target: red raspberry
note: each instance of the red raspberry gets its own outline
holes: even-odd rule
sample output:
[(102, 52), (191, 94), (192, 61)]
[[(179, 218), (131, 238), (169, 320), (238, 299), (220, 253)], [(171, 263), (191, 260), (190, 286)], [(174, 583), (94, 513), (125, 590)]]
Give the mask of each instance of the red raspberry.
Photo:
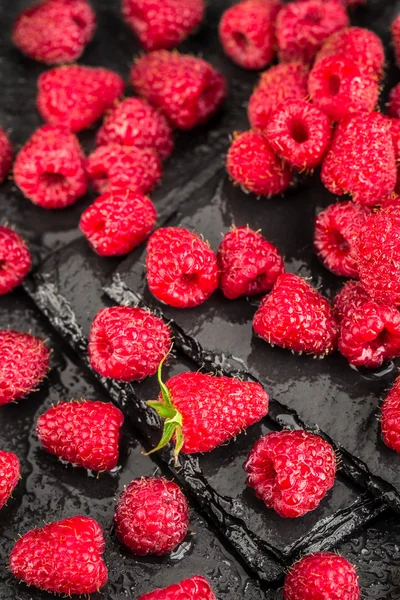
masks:
[(388, 447), (400, 453), (400, 379), (397, 378), (392, 387), (389, 393), (385, 399), (382, 406), (381, 425), (383, 440)]
[(9, 292), (21, 284), (31, 267), (31, 255), (27, 246), (22, 238), (13, 230), (6, 227), (0, 226), (0, 296)]
[(321, 178), (327, 189), (336, 195), (349, 194), (355, 202), (369, 206), (374, 206), (395, 189), (397, 171), (393, 144), (390, 138), (390, 122), (378, 112), (368, 114), (360, 114), (346, 118), (340, 122), (336, 130), (331, 147), (322, 165)]
[(199, 58), (174, 52), (162, 51), (157, 51), (143, 56), (136, 61), (131, 70), (131, 78), (132, 84), (137, 93), (159, 109), (175, 128), (186, 130), (204, 123), (216, 112), (226, 95), (226, 83), (224, 77), (207, 62)]
[(128, 382), (140, 380), (155, 374), (161, 361), (169, 352), (171, 345), (171, 333), (167, 325), (159, 318), (147, 311), (140, 308), (120, 307), (103, 308), (96, 316), (90, 329), (88, 349), (89, 356), (92, 367), (102, 376)]
[(0, 406), (20, 399), (36, 389), (36, 388), (45, 377), (49, 369), (50, 352), (42, 340), (29, 334), (24, 333), (11, 330), (0, 330)]
[(13, 575), (25, 582), (28, 586), (32, 585), (45, 591), (68, 595), (75, 594), (79, 595), (95, 593), (106, 584), (108, 575), (106, 566), (102, 558), (105, 547), (104, 533), (100, 525), (93, 519), (81, 516), (77, 516), (51, 523), (39, 529), (33, 529), (21, 537), (15, 544), (10, 556), (10, 569)]
[(338, 331), (338, 325), (332, 308), (328, 300), (321, 295), (307, 282), (294, 274), (282, 274), (277, 280), (272, 292), (264, 298), (254, 317), (253, 325), (255, 333), (269, 343), (290, 349), (295, 352), (311, 354), (322, 357), (334, 351), (337, 345)]
[(389, 101), (387, 107), (388, 113), (391, 117), (399, 119), (400, 117), (400, 84), (397, 84), (390, 92), (389, 97)]
[(176, 46), (189, 36), (200, 24), (204, 18), (205, 7), (204, 0), (122, 0), (122, 13), (125, 20), (137, 36), (142, 46), (147, 51), (172, 48)]
[(154, 227), (157, 219), (157, 212), (150, 198), (139, 192), (135, 192), (125, 188), (116, 188), (101, 196), (90, 206), (82, 214), (79, 225), (82, 232), (88, 240), (93, 249), (101, 256), (117, 256), (127, 254), (147, 239)]
[(394, 51), (397, 65), (400, 67), (400, 14), (398, 14), (394, 20), (391, 27), (393, 45), (394, 47)]
[(248, 108), (248, 117), (252, 128), (259, 131), (265, 131), (271, 113), (277, 109), (281, 103), (285, 103), (291, 100), (305, 100), (308, 95), (307, 83), (308, 81), (308, 70), (301, 62), (292, 62), (294, 63), (276, 65), (272, 67), (264, 73), (262, 75), (258, 86), (250, 98)]
[(362, 284), (358, 281), (349, 280), (344, 285), (335, 297), (333, 303), (336, 314), (340, 323), (349, 310), (353, 310), (354, 308), (358, 308), (371, 299), (369, 294), (366, 291)]
[(183, 600), (183, 598), (186, 600), (217, 600), (207, 580), (200, 576), (196, 575), (177, 584), (171, 585), (164, 589), (159, 589), (141, 596), (138, 600)]
[(345, 8), (335, 0), (328, 0), (324, 2), (317, 0), (309, 0), (299, 3), (292, 2), (284, 6), (277, 17), (276, 31), (279, 57), (282, 62), (288, 62), (300, 60), (307, 64), (312, 63), (316, 54), (328, 37), (334, 33), (348, 26), (349, 20)]
[(87, 67), (79, 65), (68, 65), (49, 70), (39, 77), (38, 86), (37, 107), (44, 120), (52, 125), (64, 127), (75, 133), (89, 127), (99, 119), (107, 109), (111, 108), (116, 99), (123, 93), (124, 83), (119, 75), (108, 69)]
[(60, 209), (72, 204), (80, 197), (86, 193), (88, 185), (85, 170), (85, 158), (78, 141), (75, 136), (63, 128), (47, 125), (38, 129), (32, 136), (18, 154), (14, 166), (14, 176), (15, 182), (24, 194), (28, 198), (35, 204), (47, 209)]
[(234, 299), (240, 296), (251, 296), (268, 292), (272, 289), (278, 276), (284, 272), (284, 263), (277, 248), (265, 239), (261, 234), (246, 227), (233, 228), (225, 236), (219, 247), (217, 258), (220, 271), (221, 271), (220, 286), (225, 296), (230, 299)]
[(283, 600), (319, 600), (323, 598), (327, 600), (361, 600), (357, 574), (354, 566), (342, 557), (334, 553), (322, 552), (305, 556), (293, 566), (286, 577), (283, 589)]
[(148, 242), (146, 263), (148, 287), (152, 294), (160, 301), (177, 308), (188, 308), (196, 306), (208, 299), (218, 286), (218, 279), (219, 275), (216, 256), (205, 241), (199, 238), (196, 234), (179, 227), (168, 227), (159, 229), (152, 234)]
[(241, 185), (244, 190), (259, 195), (272, 196), (281, 193), (288, 188), (292, 180), (292, 172), (290, 166), (279, 157), (270, 146), (266, 134), (249, 131), (236, 136), (231, 145), (227, 155), (226, 166), (228, 172), (236, 184)]
[(20, 463), (18, 458), (13, 452), (5, 452), (0, 450), (0, 509), (6, 504), (18, 482), (20, 475)]
[(388, 119), (391, 127), (391, 131), (392, 141), (394, 146), (395, 156), (397, 167), (397, 176), (395, 190), (396, 194), (400, 194), (400, 119), (395, 119), (391, 118), (393, 119)]
[(114, 517), (115, 531), (120, 542), (126, 546), (136, 555), (144, 556), (149, 554), (160, 556), (172, 552), (186, 537), (189, 525), (188, 504), (186, 498), (177, 484), (164, 478), (144, 477), (132, 481), (122, 493), (117, 504)]
[(158, 154), (161, 160), (165, 159), (171, 154), (173, 147), (173, 140), (171, 130), (164, 116), (154, 109), (146, 102), (138, 98), (128, 98), (117, 105), (114, 109), (105, 119), (104, 123), (98, 132), (96, 140), (98, 145), (116, 144), (154, 149)]
[(336, 275), (341, 276), (358, 278), (358, 271), (357, 256), (355, 248), (360, 228), (364, 225), (371, 211), (366, 207), (354, 204), (352, 201), (330, 205), (315, 218), (314, 249), (317, 255), (326, 268)]
[(152, 190), (160, 181), (162, 174), (161, 164), (155, 150), (147, 148), (138, 148), (134, 146), (123, 146), (116, 143), (98, 147), (88, 158), (86, 164), (86, 171), (95, 189), (102, 194), (110, 191), (115, 187), (129, 188), (133, 191), (145, 194)]
[(332, 133), (330, 120), (319, 108), (301, 100), (293, 100), (281, 105), (270, 117), (266, 130), (267, 140), (274, 151), (291, 165), (302, 171), (314, 168), (321, 162), (330, 144)]
[(13, 149), (11, 144), (4, 130), (0, 126), (0, 184), (4, 181), (8, 174), (10, 170), (12, 164), (13, 158)]
[(73, 62), (80, 57), (87, 44), (93, 37), (96, 26), (96, 16), (88, 2), (84, 0), (46, 0), (32, 6), (21, 12), (16, 21), (13, 31), (13, 43), (24, 53), (31, 58), (45, 63), (49, 65)]
[(96, 401), (79, 400), (68, 402), (64, 402), (54, 406), (38, 418), (36, 430), (39, 439), (46, 451), (69, 463), (99, 472), (110, 471), (116, 467), (119, 457), (119, 451), (118, 447), (120, 432), (124, 419), (122, 412), (111, 404)]
[(308, 84), (309, 93), (312, 101), (331, 118), (335, 121), (339, 121), (350, 114), (360, 112), (371, 112), (377, 104), (379, 93), (379, 85), (377, 80), (369, 75), (351, 59), (343, 55), (327, 56), (316, 63), (310, 73)]

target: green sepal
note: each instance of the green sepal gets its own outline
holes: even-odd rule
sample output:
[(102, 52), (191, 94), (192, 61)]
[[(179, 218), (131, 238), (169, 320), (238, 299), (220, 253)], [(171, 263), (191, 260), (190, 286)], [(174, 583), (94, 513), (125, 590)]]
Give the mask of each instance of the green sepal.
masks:
[(176, 413), (175, 409), (165, 405), (163, 402), (157, 401), (150, 401), (146, 402), (146, 404), (155, 410), (160, 418), (170, 419), (174, 417)]

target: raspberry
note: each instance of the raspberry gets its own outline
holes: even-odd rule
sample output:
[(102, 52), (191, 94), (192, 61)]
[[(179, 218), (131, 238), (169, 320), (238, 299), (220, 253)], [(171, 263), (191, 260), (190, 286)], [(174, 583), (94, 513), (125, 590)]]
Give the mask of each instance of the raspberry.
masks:
[(142, 46), (148, 51), (172, 48), (176, 46), (189, 36), (200, 24), (204, 18), (205, 7), (204, 0), (122, 0), (122, 13), (125, 20), (137, 36)]
[(300, 3), (292, 2), (284, 6), (277, 17), (276, 32), (279, 57), (282, 62), (288, 62), (300, 60), (306, 64), (311, 64), (316, 54), (328, 37), (334, 33), (348, 26), (349, 20), (345, 8), (335, 0), (329, 0), (322, 2), (318, 0), (308, 0)]
[(386, 445), (397, 452), (400, 452), (400, 380), (397, 378), (390, 391), (386, 397), (382, 405), (381, 426), (383, 438)]
[(144, 556), (149, 554), (160, 556), (172, 552), (186, 537), (189, 525), (188, 504), (186, 498), (177, 484), (164, 478), (144, 477), (132, 481), (122, 493), (117, 504), (114, 517), (115, 531), (120, 542), (126, 546), (136, 555)]
[(128, 98), (117, 105), (114, 109), (105, 119), (104, 123), (98, 132), (96, 140), (98, 145), (116, 144), (154, 149), (158, 154), (161, 160), (165, 159), (171, 154), (173, 147), (173, 140), (171, 130), (164, 116), (154, 109), (146, 102), (138, 98)]
[(160, 301), (176, 308), (188, 308), (196, 306), (208, 299), (218, 286), (219, 273), (215, 254), (206, 243), (194, 233), (178, 227), (168, 227), (159, 229), (152, 234), (148, 242), (146, 264), (148, 286), (151, 293)]
[(50, 352), (42, 340), (29, 334), (24, 333), (11, 330), (0, 330), (0, 406), (20, 399), (36, 389), (36, 388), (44, 378), (49, 370)]
[(86, 67), (79, 65), (71, 65), (54, 68), (44, 73), (39, 77), (38, 86), (37, 107), (44, 120), (52, 125), (64, 127), (75, 133), (89, 127), (98, 120), (107, 109), (111, 108), (116, 99), (123, 93), (124, 83), (119, 75), (107, 69)]
[(396, 194), (400, 194), (400, 134), (400, 119), (395, 119), (391, 118), (393, 119), (388, 119), (391, 127), (391, 131), (392, 141), (394, 146), (395, 156), (397, 167), (397, 176), (395, 190)]
[(20, 475), (20, 465), (18, 457), (13, 452), (5, 452), (0, 450), (0, 509), (6, 504), (18, 482)]
[(97, 314), (90, 329), (88, 351), (91, 364), (94, 370), (104, 377), (115, 379), (127, 382), (141, 380), (156, 373), (161, 360), (168, 354), (171, 346), (171, 333), (167, 325), (159, 318), (147, 311), (140, 308), (120, 307), (104, 308)]
[(308, 283), (294, 274), (282, 274), (277, 280), (272, 292), (262, 300), (261, 304), (254, 317), (253, 326), (255, 333), (270, 344), (290, 349), (295, 352), (311, 354), (322, 357), (334, 351), (337, 345), (338, 331), (338, 324), (332, 308), (327, 299), (322, 296)]
[(231, 145), (227, 155), (226, 166), (228, 172), (236, 184), (241, 185), (244, 190), (259, 195), (272, 196), (281, 193), (288, 188), (292, 180), (292, 172), (290, 166), (277, 156), (270, 146), (266, 134), (249, 131), (236, 136)]
[(88, 185), (85, 170), (85, 159), (77, 138), (72, 134), (63, 128), (47, 125), (38, 129), (32, 136), (18, 154), (14, 166), (14, 176), (15, 182), (24, 194), (28, 198), (35, 204), (47, 209), (60, 209), (75, 203), (77, 199), (86, 193)]
[(357, 256), (355, 248), (360, 228), (364, 225), (371, 211), (366, 207), (354, 204), (351, 201), (330, 205), (315, 218), (314, 249), (317, 255), (326, 268), (336, 275), (341, 276), (358, 278), (358, 271)]
[(207, 62), (196, 57), (165, 51), (155, 51), (138, 59), (133, 66), (131, 72), (131, 81), (136, 92), (160, 110), (173, 126), (179, 129), (187, 130), (204, 123), (216, 112), (226, 95), (226, 83), (224, 77)]
[(377, 104), (379, 92), (378, 81), (369, 75), (351, 59), (343, 55), (335, 55), (321, 59), (316, 63), (310, 73), (308, 85), (311, 100), (331, 118), (335, 121), (339, 121), (350, 114), (360, 112), (371, 112)]
[(394, 20), (391, 27), (392, 38), (397, 66), (400, 66), (400, 14), (398, 14)]
[(320, 437), (303, 431), (280, 431), (268, 435), (258, 440), (249, 455), (244, 465), (247, 475), (247, 485), (255, 489), (256, 495), (265, 503), (268, 508), (273, 508), (281, 517), (290, 518), (300, 517), (316, 508), (334, 484), (336, 471), (336, 458), (332, 447)]
[(0, 184), (4, 181), (8, 174), (10, 170), (12, 164), (13, 158), (13, 149), (11, 144), (4, 130), (0, 126)]
[(390, 138), (390, 122), (378, 112), (367, 114), (360, 114), (349, 117), (340, 122), (336, 130), (331, 147), (322, 165), (321, 178), (324, 184), (331, 193), (339, 195), (349, 194), (355, 202), (369, 206), (374, 206), (395, 189), (397, 171), (393, 144)]
[(340, 323), (349, 310), (351, 311), (355, 308), (358, 308), (371, 299), (362, 284), (358, 281), (351, 280), (345, 283), (344, 285), (335, 297), (333, 303), (336, 314)]
[(49, 65), (73, 62), (80, 57), (87, 44), (93, 37), (96, 26), (96, 16), (88, 2), (84, 0), (46, 0), (32, 6), (21, 12), (16, 21), (13, 31), (13, 43), (24, 53), (31, 58)]
[(400, 84), (397, 84), (390, 92), (389, 97), (389, 101), (387, 107), (388, 113), (391, 117), (399, 119), (400, 117)]
[(87, 174), (95, 189), (102, 194), (108, 192), (115, 187), (129, 188), (133, 191), (139, 191), (145, 194), (152, 190), (160, 181), (162, 174), (161, 164), (155, 150), (146, 148), (138, 148), (134, 146), (123, 146), (116, 143), (98, 147), (88, 158), (86, 164)]
[(354, 566), (342, 557), (334, 553), (322, 552), (305, 556), (292, 567), (285, 579), (283, 590), (283, 600), (319, 600), (323, 598), (331, 600), (361, 600), (357, 574)]
[(266, 137), (272, 149), (292, 166), (300, 170), (313, 169), (321, 162), (329, 146), (332, 134), (330, 119), (316, 107), (304, 101), (294, 100), (281, 105), (270, 117), (266, 130)]
[(188, 579), (184, 580), (177, 584), (171, 585), (164, 589), (159, 589), (141, 596), (138, 600), (217, 600), (207, 580), (200, 576), (196, 575)]
[(305, 100), (308, 95), (307, 83), (308, 81), (308, 70), (301, 62), (292, 62), (294, 63), (276, 65), (272, 67), (264, 73), (262, 75), (258, 86), (250, 98), (248, 108), (248, 117), (252, 128), (259, 131), (265, 131), (271, 113), (277, 109), (280, 104), (292, 100)]
[(21, 284), (31, 267), (32, 260), (30, 252), (23, 239), (13, 230), (6, 227), (0, 226), (0, 296), (9, 292)]
[(265, 293), (271, 290), (278, 276), (284, 272), (284, 263), (277, 248), (265, 239), (260, 233), (253, 231), (247, 227), (234, 228), (225, 235), (219, 247), (217, 258), (220, 271), (221, 271), (220, 286), (225, 296), (230, 299), (234, 299), (240, 296), (250, 296)]
[(82, 232), (88, 240), (93, 249), (101, 256), (117, 256), (127, 254), (147, 239), (154, 227), (157, 219), (157, 212), (151, 200), (139, 192), (135, 192), (125, 188), (115, 188), (100, 197), (82, 213), (79, 226)]

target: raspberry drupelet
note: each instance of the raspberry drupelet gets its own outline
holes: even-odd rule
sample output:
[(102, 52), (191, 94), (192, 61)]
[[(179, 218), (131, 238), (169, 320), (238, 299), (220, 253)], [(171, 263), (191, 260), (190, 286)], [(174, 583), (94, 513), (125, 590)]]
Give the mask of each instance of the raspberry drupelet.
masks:
[(0, 226), (0, 296), (9, 292), (21, 284), (31, 267), (32, 259), (29, 249), (23, 239), (14, 231), (8, 227)]
[(186, 600), (217, 600), (212, 590), (208, 581), (203, 577), (196, 575), (192, 577), (184, 580), (177, 584), (171, 585), (163, 589), (159, 589), (141, 596), (138, 600), (180, 600), (184, 598)]
[(391, 27), (392, 38), (394, 49), (397, 66), (400, 66), (400, 14), (398, 14), (394, 20)]
[(390, 390), (383, 403), (381, 411), (381, 427), (384, 443), (390, 448), (400, 453), (400, 379), (397, 378)]
[(5, 506), (17, 484), (20, 478), (20, 463), (18, 457), (13, 453), (0, 450), (0, 509)]
[(4, 130), (0, 126), (0, 185), (5, 180), (10, 171), (12, 165), (13, 157), (13, 149), (10, 141), (7, 135)]

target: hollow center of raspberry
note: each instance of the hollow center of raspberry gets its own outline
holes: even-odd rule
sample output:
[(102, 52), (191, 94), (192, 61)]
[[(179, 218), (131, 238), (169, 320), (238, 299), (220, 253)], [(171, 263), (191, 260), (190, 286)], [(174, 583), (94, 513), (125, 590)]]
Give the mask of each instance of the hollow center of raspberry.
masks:
[(348, 242), (339, 230), (332, 230), (331, 233), (332, 238), (332, 242), (334, 245), (336, 249), (336, 251), (344, 255), (347, 255), (350, 251), (350, 246)]
[(311, 26), (320, 24), (322, 17), (321, 11), (316, 7), (311, 7), (304, 16), (302, 20), (304, 24)]
[(190, 286), (197, 284), (198, 280), (198, 275), (197, 273), (194, 273), (190, 274), (183, 274), (182, 277), (182, 281), (186, 284)]
[(328, 84), (328, 89), (331, 96), (335, 96), (339, 93), (341, 84), (339, 76), (335, 74), (333, 74), (329, 77)]
[(47, 187), (57, 187), (62, 185), (66, 182), (66, 178), (64, 175), (56, 173), (51, 173), (45, 172), (40, 175), (40, 181)]
[(233, 40), (238, 47), (239, 49), (243, 51), (247, 49), (249, 45), (248, 39), (242, 32), (236, 31), (232, 33), (232, 36)]
[(5, 269), (7, 263), (6, 260), (1, 260), (0, 258), (0, 272), (4, 269)]
[(86, 26), (86, 22), (80, 17), (76, 15), (75, 15), (71, 17), (73, 18), (72, 19), (80, 29), (84, 29)]
[(306, 142), (309, 138), (309, 134), (308, 129), (305, 123), (301, 119), (295, 118), (290, 123), (289, 127), (289, 131), (291, 136), (296, 142), (300, 144)]

